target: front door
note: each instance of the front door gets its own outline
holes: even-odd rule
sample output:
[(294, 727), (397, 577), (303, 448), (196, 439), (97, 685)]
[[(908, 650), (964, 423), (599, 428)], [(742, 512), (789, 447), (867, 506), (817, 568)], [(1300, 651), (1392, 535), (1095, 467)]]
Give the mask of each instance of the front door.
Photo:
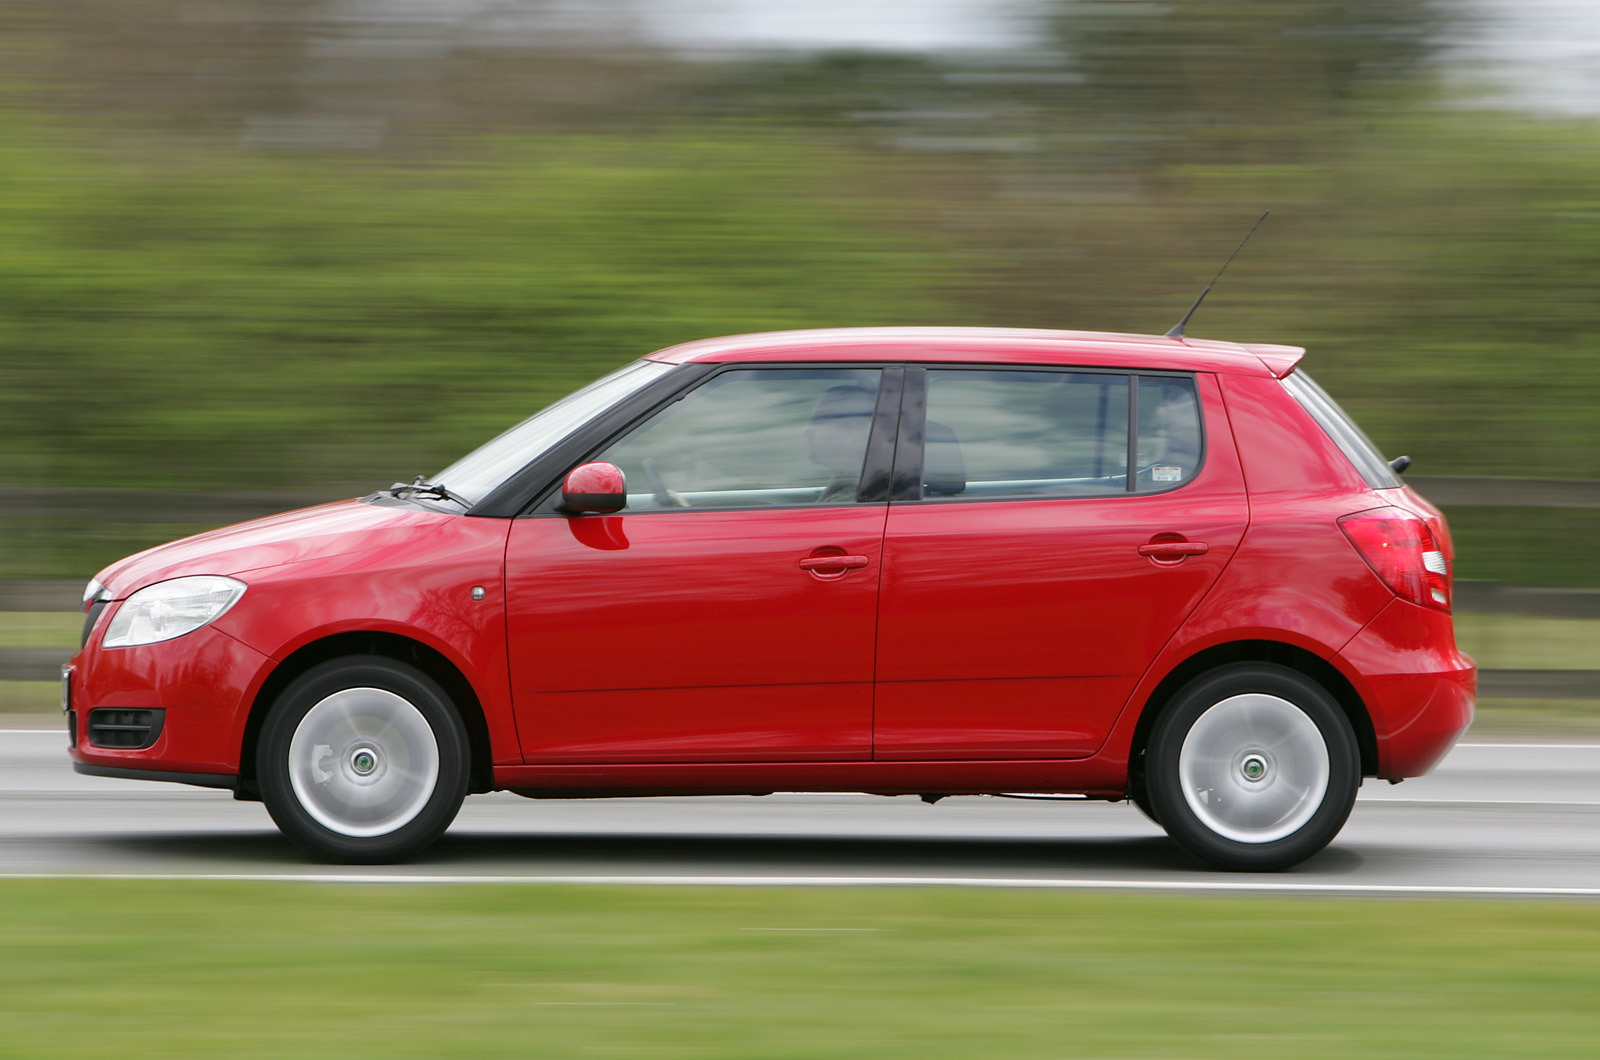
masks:
[(933, 368), (907, 376), (907, 424), (913, 435), (925, 401), (925, 439), (911, 438), (924, 463), (890, 511), (886, 534), (880, 625), (875, 744), (878, 759), (1083, 757), (1097, 751), (1138, 679), (1229, 561), (1248, 521), (1243, 481), (1213, 377), (1097, 372)]
[(508, 544), (506, 591), (515, 712), (526, 762), (596, 762), (847, 760), (870, 757), (874, 637), (886, 504), (861, 489), (868, 451), (890, 453), (893, 440), (880, 438), (889, 422), (877, 411), (883, 372), (875, 368), (738, 368), (722, 371), (592, 456), (623, 468), (629, 491), (627, 507), (615, 515), (535, 514), (515, 520)]

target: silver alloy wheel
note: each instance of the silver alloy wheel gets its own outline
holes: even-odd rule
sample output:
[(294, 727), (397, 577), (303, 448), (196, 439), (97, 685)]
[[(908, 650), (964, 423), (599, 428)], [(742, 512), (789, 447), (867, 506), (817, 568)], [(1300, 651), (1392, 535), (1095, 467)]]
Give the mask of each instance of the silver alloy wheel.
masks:
[(306, 813), (327, 830), (346, 836), (361, 838), (390, 834), (414, 819), (425, 807), (438, 785), (440, 753), (437, 739), (426, 717), (407, 699), (391, 691), (366, 686), (340, 690), (315, 703), (297, 724), (289, 746), (288, 774), (296, 798)]
[(1316, 722), (1290, 700), (1263, 693), (1249, 693), (1222, 699), (1196, 718), (1183, 741), (1178, 764), (1181, 791), (1190, 809), (1204, 826), (1217, 835), (1241, 843), (1269, 843), (1291, 835), (1307, 824), (1323, 804), (1330, 777), (1329, 750)]

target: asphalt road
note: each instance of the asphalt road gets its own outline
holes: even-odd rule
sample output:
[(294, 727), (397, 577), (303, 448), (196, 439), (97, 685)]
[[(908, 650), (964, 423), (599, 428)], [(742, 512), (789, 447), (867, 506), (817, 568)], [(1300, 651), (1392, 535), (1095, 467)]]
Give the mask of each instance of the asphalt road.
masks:
[(913, 797), (784, 794), (762, 797), (532, 801), (502, 793), (470, 797), (449, 834), (421, 859), (407, 865), (354, 868), (310, 864), (280, 838), (260, 804), (233, 802), (229, 793), (174, 785), (84, 777), (70, 771), (60, 732), (0, 730), (0, 875), (136, 875), (471, 879), (638, 880), (642, 882), (905, 882), (1138, 888), (1307, 890), (1341, 892), (1511, 891), (1600, 897), (1600, 745), (1467, 744), (1459, 747), (1432, 776), (1394, 786), (1369, 781), (1345, 830), (1326, 851), (1287, 874), (1242, 875), (1207, 872), (1128, 804), (959, 797), (928, 805)]

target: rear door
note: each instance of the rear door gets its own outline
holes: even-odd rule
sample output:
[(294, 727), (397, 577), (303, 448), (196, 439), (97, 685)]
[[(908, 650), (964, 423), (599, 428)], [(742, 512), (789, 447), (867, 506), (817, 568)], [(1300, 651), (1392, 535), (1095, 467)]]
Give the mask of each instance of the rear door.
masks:
[(1083, 757), (1099, 748), (1139, 677), (1231, 559), (1249, 518), (1243, 482), (1216, 382), (1208, 375), (1059, 370), (932, 367), (908, 370), (894, 497), (887, 520), (878, 647), (874, 753), (880, 759)]

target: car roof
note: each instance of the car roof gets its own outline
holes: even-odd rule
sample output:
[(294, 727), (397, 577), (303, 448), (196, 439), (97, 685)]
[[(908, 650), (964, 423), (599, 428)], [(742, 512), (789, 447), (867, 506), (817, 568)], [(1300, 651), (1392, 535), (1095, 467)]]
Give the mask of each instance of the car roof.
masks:
[(883, 361), (904, 362), (1057, 365), (1224, 372), (1284, 377), (1292, 371), (1305, 352), (1299, 347), (1265, 344), (1244, 344), (1179, 337), (1036, 329), (932, 327), (879, 327), (779, 331), (702, 339), (669, 347), (647, 355), (651, 360), (673, 363)]

